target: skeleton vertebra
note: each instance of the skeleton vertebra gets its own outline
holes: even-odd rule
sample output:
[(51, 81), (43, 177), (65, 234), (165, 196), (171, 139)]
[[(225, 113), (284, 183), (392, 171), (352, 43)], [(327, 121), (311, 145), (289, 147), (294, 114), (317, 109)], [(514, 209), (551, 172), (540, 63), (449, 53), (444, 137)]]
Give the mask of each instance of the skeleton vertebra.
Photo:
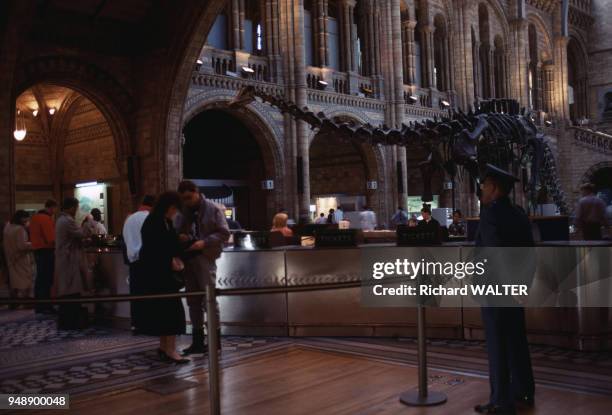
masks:
[(480, 102), (475, 112), (449, 111), (449, 116), (438, 119), (403, 124), (401, 129), (378, 128), (369, 124), (339, 123), (329, 118), (322, 112), (315, 114), (306, 107), (302, 108), (277, 96), (270, 95), (249, 85), (241, 89), (235, 99), (230, 104), (230, 108), (247, 105), (258, 97), (283, 113), (289, 113), (294, 119), (303, 121), (324, 134), (333, 134), (347, 140), (374, 145), (422, 146), (429, 155), (419, 164), (425, 185), (425, 189), (422, 200), (431, 201), (430, 179), (435, 170), (443, 169), (454, 179), (459, 172), (458, 166), (467, 171), (472, 182), (476, 181), (482, 168), (488, 163), (507, 170), (520, 177), (531, 206), (535, 207), (539, 187), (545, 187), (552, 196), (562, 215), (569, 212), (565, 198), (557, 177), (555, 159), (544, 138), (532, 121), (530, 114), (519, 107), (518, 101), (506, 99), (494, 99)]

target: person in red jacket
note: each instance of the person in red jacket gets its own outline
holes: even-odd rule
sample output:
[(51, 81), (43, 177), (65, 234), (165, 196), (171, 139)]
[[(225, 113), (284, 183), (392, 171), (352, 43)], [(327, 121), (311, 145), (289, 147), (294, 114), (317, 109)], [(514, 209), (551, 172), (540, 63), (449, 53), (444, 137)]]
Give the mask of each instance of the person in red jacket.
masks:
[[(35, 299), (46, 299), (50, 298), (51, 288), (53, 284), (54, 270), (55, 227), (54, 215), (57, 209), (57, 202), (51, 199), (45, 202), (45, 207), (33, 216), (30, 221), (30, 238), (37, 268), (35, 280)], [(41, 305), (36, 307), (36, 313), (49, 313), (54, 311), (52, 306), (48, 305)]]

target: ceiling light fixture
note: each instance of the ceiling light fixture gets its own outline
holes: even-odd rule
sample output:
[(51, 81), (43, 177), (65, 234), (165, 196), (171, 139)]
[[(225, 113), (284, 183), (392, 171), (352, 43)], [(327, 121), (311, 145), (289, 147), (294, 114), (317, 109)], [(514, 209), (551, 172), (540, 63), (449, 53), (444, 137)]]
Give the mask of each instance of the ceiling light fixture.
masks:
[(13, 133), (15, 140), (19, 141), (23, 141), (25, 138), (27, 133), (25, 123), (25, 121), (22, 114), (20, 110), (17, 110), (17, 113), (15, 129)]
[(32, 112), (32, 113), (35, 118), (38, 114), (38, 109), (34, 109)]
[(48, 110), (48, 111), (50, 115), (54, 115), (56, 111), (57, 110), (53, 107), (50, 107)]

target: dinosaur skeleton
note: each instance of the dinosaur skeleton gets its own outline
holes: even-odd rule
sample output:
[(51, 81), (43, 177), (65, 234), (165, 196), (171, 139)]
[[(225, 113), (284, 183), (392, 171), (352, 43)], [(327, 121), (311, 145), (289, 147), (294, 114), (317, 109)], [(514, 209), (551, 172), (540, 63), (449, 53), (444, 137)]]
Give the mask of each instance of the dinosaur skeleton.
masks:
[(427, 156), (418, 166), (423, 177), (424, 185), (423, 201), (432, 201), (431, 180), (435, 172), (444, 171), (454, 180), (468, 174), (472, 190), (476, 189), (479, 174), (488, 162), (509, 171), (520, 178), (531, 208), (535, 208), (539, 192), (547, 190), (563, 215), (569, 212), (565, 197), (558, 179), (554, 157), (544, 138), (532, 121), (530, 112), (520, 108), (517, 101), (508, 99), (496, 99), (481, 101), (476, 107), (476, 111), (463, 112), (459, 110), (449, 111), (449, 116), (402, 124), (401, 130), (351, 122), (339, 122), (329, 118), (322, 112), (314, 113), (306, 107), (300, 108), (278, 96), (274, 96), (252, 86), (242, 88), (229, 106), (233, 108), (244, 106), (258, 98), (285, 113), (290, 114), (294, 119), (304, 121), (321, 134), (331, 134), (345, 140), (363, 144), (376, 145), (418, 146), (426, 151)]

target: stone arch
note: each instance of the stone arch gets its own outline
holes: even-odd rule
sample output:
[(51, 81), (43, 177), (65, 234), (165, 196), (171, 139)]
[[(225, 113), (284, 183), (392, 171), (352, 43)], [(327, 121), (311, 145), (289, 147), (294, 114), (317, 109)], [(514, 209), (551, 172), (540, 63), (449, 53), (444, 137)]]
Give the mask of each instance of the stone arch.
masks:
[(527, 14), (527, 23), (535, 26), (538, 35), (543, 37), (546, 48), (545, 50), (539, 50), (538, 57), (539, 60), (544, 61), (546, 56), (549, 58), (545, 60), (552, 60), (553, 43), (548, 29), (546, 24), (541, 16), (532, 12)]
[[(368, 169), (375, 165), (376, 177), (370, 177), (379, 181), (384, 180), (386, 163), (383, 149), (379, 146), (371, 147), (371, 152), (367, 151), (363, 154), (366, 161), (373, 164), (368, 165)], [(329, 118), (335, 118), (335, 117), (351, 119), (361, 124), (372, 123), (372, 121), (363, 113), (353, 110), (349, 111), (341, 109), (333, 109), (325, 112), (326, 116)], [(316, 136), (317, 132), (311, 130), (308, 137), (309, 147), (311, 146), (315, 136)], [(368, 173), (372, 173), (369, 170)]]
[(433, 17), (434, 33), (434, 40), (433, 44), (434, 52), (434, 65), (436, 69), (435, 80), (437, 89), (443, 91), (452, 90), (452, 62), (450, 50), (450, 20), (446, 14), (439, 12)]
[(208, 94), (204, 93), (195, 96), (188, 99), (186, 104), (182, 122), (182, 128), (189, 123), (189, 121), (202, 112), (212, 109), (223, 110), (243, 121), (247, 127), (258, 133), (255, 136), (262, 151), (267, 170), (271, 166), (273, 166), (273, 171), (267, 171), (275, 176), (275, 180), (282, 180), (282, 173), (284, 171), (285, 162), (281, 146), (282, 131), (267, 116), (266, 108), (261, 108), (262, 104), (258, 102), (236, 109), (232, 109), (228, 108), (228, 104), (235, 96), (223, 93), (219, 94)]
[[(376, 180), (378, 184), (377, 190), (368, 192), (367, 197), (367, 201), (377, 213), (380, 219), (388, 216), (390, 207), (386, 205), (390, 198), (391, 192), (388, 186), (391, 182), (387, 182), (387, 165), (384, 146), (379, 145), (371, 147), (363, 144), (357, 147), (366, 166), (366, 180)], [(366, 115), (354, 110), (349, 111), (339, 108), (325, 111), (327, 117), (332, 118), (339, 118), (353, 120), (359, 123), (364, 124), (372, 121)], [(309, 149), (312, 144), (317, 132), (311, 131), (309, 135)]]
[[(104, 70), (93, 64), (73, 57), (49, 56), (30, 60), (21, 65), (15, 73), (15, 79), (10, 102), (15, 103), (18, 97), (29, 88), (44, 84), (59, 86), (75, 91), (91, 102), (101, 114), (110, 129), (114, 150), (114, 161), (118, 177), (116, 183), (119, 198), (115, 198), (116, 204), (112, 216), (112, 226), (116, 231), (124, 219), (133, 209), (140, 191), (139, 172), (134, 170), (134, 186), (130, 185), (128, 166), (128, 159), (135, 157), (136, 149), (128, 125), (126, 118), (133, 111), (134, 105), (132, 97), (118, 81)], [(11, 197), (12, 205), (16, 204), (16, 182), (15, 177), (16, 169), (14, 164), (11, 168)], [(64, 158), (62, 154), (56, 153), (52, 163), (61, 163)], [(55, 189), (54, 193), (62, 193), (62, 190)]]
[(500, 0), (488, 0), (488, 3), (492, 10), (493, 10), (499, 24), (499, 26), (502, 30), (502, 35), (505, 41), (509, 38), (510, 30), (508, 22), (508, 15), (506, 14), (506, 10), (502, 4)]
[(567, 46), (567, 67), (568, 94), (571, 87), (573, 90), (573, 103), (568, 102), (570, 112), (569, 113), (570, 118), (575, 122), (582, 118), (589, 116), (588, 81), (588, 56), (585, 48), (580, 38), (571, 33)]
[[(283, 191), (285, 184), (285, 161), (282, 146), (282, 132), (268, 115), (267, 108), (259, 102), (255, 102), (243, 107), (235, 109), (230, 109), (227, 104), (235, 97), (231, 94), (223, 92), (218, 93), (203, 93), (190, 97), (185, 104), (185, 108), (181, 125), (181, 130), (195, 117), (202, 112), (213, 109), (224, 111), (242, 121), (253, 134), (261, 150), (267, 176), (274, 178), (275, 183), (274, 190), (274, 196), (268, 204), (268, 216), (272, 215), (276, 209), (283, 205)], [(179, 167), (178, 177), (182, 177), (182, 145), (179, 154)]]
[[(16, 74), (15, 88), (13, 92), (12, 103), (23, 92), (34, 85), (44, 83), (66, 87), (78, 92), (94, 103), (107, 120), (113, 134), (117, 155), (118, 163), (122, 164), (127, 157), (133, 155), (134, 148), (124, 115), (130, 113), (133, 108), (133, 101), (129, 93), (110, 75), (95, 65), (70, 57), (56, 57), (50, 56), (26, 62)], [(119, 166), (119, 171), (126, 172), (125, 166)]]
[(591, 182), (597, 172), (603, 169), (612, 169), (612, 160), (606, 161), (597, 163), (588, 168), (582, 176), (579, 185), (584, 183)]

